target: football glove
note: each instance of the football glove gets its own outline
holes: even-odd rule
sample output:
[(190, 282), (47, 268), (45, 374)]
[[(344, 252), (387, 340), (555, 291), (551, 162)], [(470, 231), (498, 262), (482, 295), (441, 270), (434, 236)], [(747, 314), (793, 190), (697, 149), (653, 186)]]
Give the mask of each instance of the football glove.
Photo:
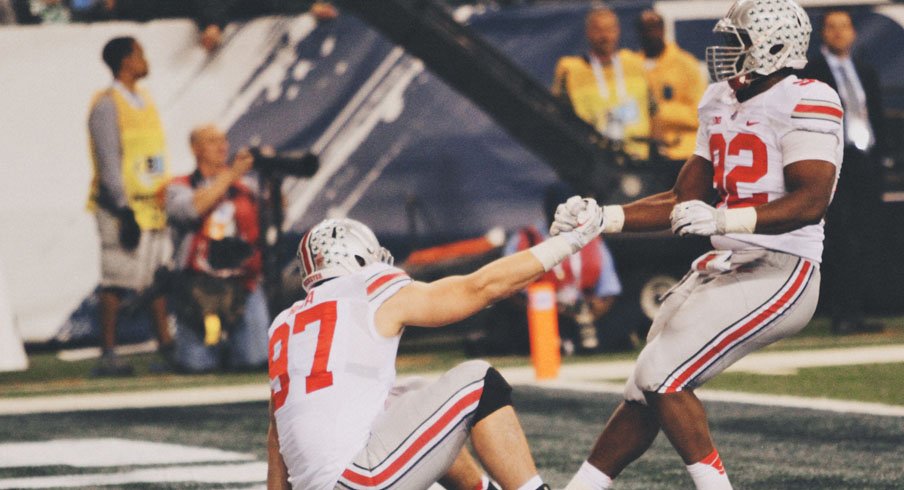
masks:
[(121, 245), (125, 250), (132, 251), (138, 247), (141, 235), (141, 230), (135, 218), (133, 210), (129, 206), (124, 206), (117, 211), (117, 216), (119, 223), (119, 240)]
[(594, 201), (591, 199), (584, 199), (579, 196), (573, 196), (564, 203), (559, 204), (554, 215), (554, 220), (550, 227), (550, 236), (557, 236), (558, 234), (571, 231), (578, 226), (578, 214), (586, 210), (589, 201)]
[[(563, 219), (558, 227), (558, 234), (567, 238), (571, 244), (572, 253), (576, 253), (601, 233), (603, 222), (603, 211), (593, 198), (583, 198), (580, 203), (573, 201), (574, 197), (565, 203), (566, 211), (563, 215)], [(552, 235), (552, 227), (556, 226), (558, 218), (551, 227)], [(562, 230), (567, 227), (567, 231)]]
[(690, 234), (705, 236), (722, 235), (729, 233), (753, 233), (756, 226), (757, 216), (755, 208), (749, 207), (733, 209), (717, 209), (699, 200), (693, 200), (680, 203), (674, 206), (670, 216), (672, 233), (682, 236)]

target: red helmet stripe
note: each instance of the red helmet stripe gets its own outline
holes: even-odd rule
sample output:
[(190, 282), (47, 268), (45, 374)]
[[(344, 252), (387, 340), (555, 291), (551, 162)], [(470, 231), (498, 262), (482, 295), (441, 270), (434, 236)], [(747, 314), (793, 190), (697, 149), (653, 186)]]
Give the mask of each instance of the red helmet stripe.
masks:
[(314, 271), (313, 255), (310, 250), (309, 246), (310, 236), (312, 231), (308, 231), (304, 236), (300, 245), (300, 249), (303, 267), (305, 272), (305, 276), (312, 274)]

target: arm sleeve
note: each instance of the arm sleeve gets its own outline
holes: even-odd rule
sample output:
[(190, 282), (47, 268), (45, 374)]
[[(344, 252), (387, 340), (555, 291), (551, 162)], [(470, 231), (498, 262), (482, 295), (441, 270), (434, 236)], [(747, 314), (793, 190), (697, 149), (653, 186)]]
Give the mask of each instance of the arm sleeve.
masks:
[(383, 264), (373, 266), (373, 272), (365, 281), (366, 292), (370, 310), (372, 314), (387, 300), (395, 294), (401, 289), (412, 282), (411, 278), (401, 269)]
[(709, 140), (705, 126), (702, 124), (697, 128), (696, 143), (694, 154), (700, 156), (708, 161), (712, 158), (709, 149)]
[(717, 97), (717, 84), (713, 84), (705, 89), (698, 105), (697, 114), (698, 124), (694, 154), (710, 161), (711, 157), (709, 145), (709, 120), (711, 119), (709, 115), (710, 111), (706, 108), (709, 106), (709, 101)]
[(802, 160), (821, 160), (830, 162), (837, 166), (840, 162), (837, 157), (837, 152), (839, 141), (836, 135), (832, 134), (799, 130), (795, 130), (786, 134), (781, 140), (783, 167)]
[(94, 106), (89, 117), (89, 132), (93, 145), (101, 189), (102, 201), (117, 208), (121, 208), (127, 204), (122, 179), (122, 150), (115, 104), (109, 96), (104, 96)]
[(180, 182), (171, 182), (166, 186), (166, 210), (169, 218), (175, 222), (192, 223), (199, 220), (199, 216), (193, 202), (194, 192), (191, 187)]
[(557, 63), (555, 69), (553, 82), (551, 88), (551, 92), (555, 97), (562, 98), (567, 97), (566, 78), (568, 72), (563, 59), (560, 59)]

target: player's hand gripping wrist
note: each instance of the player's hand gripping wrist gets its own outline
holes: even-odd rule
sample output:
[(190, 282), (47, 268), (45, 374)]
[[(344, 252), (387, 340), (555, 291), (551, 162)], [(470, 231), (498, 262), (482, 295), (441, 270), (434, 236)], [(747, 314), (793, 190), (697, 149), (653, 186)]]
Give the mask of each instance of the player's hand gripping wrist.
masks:
[(733, 209), (717, 209), (699, 200), (693, 200), (680, 203), (674, 206), (670, 216), (672, 233), (682, 236), (691, 234), (704, 236), (721, 235), (732, 233), (753, 233), (756, 227), (757, 215), (755, 208), (750, 207)]
[(551, 226), (551, 233), (553, 237), (529, 249), (543, 265), (547, 271), (572, 254), (577, 252), (599, 234), (602, 228), (604, 216), (603, 211), (593, 199), (575, 196), (559, 206), (556, 212), (555, 219)]

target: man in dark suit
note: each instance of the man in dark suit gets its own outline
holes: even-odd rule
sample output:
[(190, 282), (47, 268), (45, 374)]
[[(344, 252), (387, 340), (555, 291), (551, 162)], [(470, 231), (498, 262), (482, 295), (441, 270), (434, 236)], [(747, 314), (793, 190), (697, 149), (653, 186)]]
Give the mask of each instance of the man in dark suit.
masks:
[(870, 267), (869, 258), (877, 255), (869, 248), (875, 244), (879, 226), (877, 219), (881, 204), (882, 184), (882, 169), (879, 157), (885, 148), (883, 111), (878, 76), (872, 67), (851, 57), (851, 49), (856, 39), (856, 32), (849, 14), (841, 10), (832, 10), (825, 14), (821, 31), (822, 45), (819, 53), (810, 60), (803, 72), (802, 77), (820, 80), (830, 85), (839, 93), (844, 109), (845, 148), (841, 174), (835, 196), (826, 216), (826, 294), (832, 320), (832, 331), (838, 334), (880, 331), (882, 326), (863, 321), (863, 295), (870, 290), (867, 277)]

